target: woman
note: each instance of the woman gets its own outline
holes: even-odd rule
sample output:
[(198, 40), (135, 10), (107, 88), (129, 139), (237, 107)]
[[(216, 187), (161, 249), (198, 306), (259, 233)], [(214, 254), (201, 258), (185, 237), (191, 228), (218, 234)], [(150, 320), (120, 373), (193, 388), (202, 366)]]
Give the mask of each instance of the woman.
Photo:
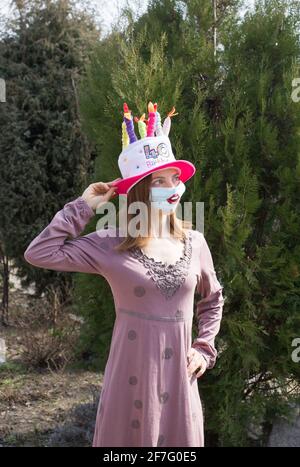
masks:
[[(210, 250), (203, 235), (176, 217), (175, 210), (185, 189), (184, 182), (194, 174), (189, 161), (176, 161), (166, 134), (160, 134), (158, 129), (156, 135), (149, 134), (126, 144), (119, 158), (119, 166), (123, 177), (110, 182), (93, 183), (76, 199), (68, 203), (54, 217), (48, 226), (31, 242), (24, 255), (27, 261), (36, 266), (62, 271), (77, 271), (102, 275), (109, 282), (114, 298), (116, 316), (109, 355), (104, 374), (94, 433), (93, 446), (120, 447), (160, 446), (171, 447), (204, 447), (203, 415), (197, 380), (206, 370), (214, 366), (217, 354), (214, 344), (214, 339), (219, 330), (223, 305), (222, 287), (217, 279)], [(140, 236), (111, 225), (107, 228), (78, 237), (98, 208), (117, 194), (127, 194), (128, 208), (132, 202), (141, 202), (147, 207), (146, 215), (139, 217), (139, 229), (146, 220), (146, 235)], [(192, 344), (191, 339), (195, 288), (202, 298), (196, 305), (199, 333)], [(135, 216), (127, 212), (127, 228)], [(149, 158), (154, 157), (149, 166)]]

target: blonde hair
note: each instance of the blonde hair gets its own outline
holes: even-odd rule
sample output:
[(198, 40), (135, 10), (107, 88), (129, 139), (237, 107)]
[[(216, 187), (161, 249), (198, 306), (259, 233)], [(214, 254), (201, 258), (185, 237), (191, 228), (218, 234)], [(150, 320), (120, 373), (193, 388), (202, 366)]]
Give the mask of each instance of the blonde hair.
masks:
[[(134, 247), (142, 248), (146, 246), (150, 240), (151, 234), (151, 203), (149, 199), (150, 190), (150, 186), (152, 178), (152, 174), (149, 174), (131, 188), (127, 195), (127, 211), (126, 215), (127, 219), (127, 227), (131, 219), (135, 217), (135, 214), (128, 213), (128, 207), (134, 202), (144, 202), (147, 206), (146, 211), (148, 215), (148, 236), (145, 237), (141, 236), (133, 237), (128, 233), (128, 229), (126, 229), (127, 235), (121, 243), (113, 248), (117, 251), (125, 251)], [(171, 212), (169, 215), (170, 219), (170, 234), (174, 237), (183, 239), (187, 237), (185, 231), (193, 228), (192, 222), (178, 218), (175, 212)], [(162, 214), (160, 210), (160, 220)]]

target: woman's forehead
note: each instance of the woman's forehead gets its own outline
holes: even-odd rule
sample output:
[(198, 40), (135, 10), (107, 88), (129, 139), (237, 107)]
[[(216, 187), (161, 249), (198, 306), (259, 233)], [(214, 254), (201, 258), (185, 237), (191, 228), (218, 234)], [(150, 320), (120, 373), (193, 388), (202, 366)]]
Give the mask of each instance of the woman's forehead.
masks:
[(178, 168), (166, 168), (168, 169), (163, 169), (159, 171), (154, 171), (156, 172), (152, 173), (152, 178), (160, 176), (165, 176), (175, 174), (177, 173), (180, 174), (180, 169)]

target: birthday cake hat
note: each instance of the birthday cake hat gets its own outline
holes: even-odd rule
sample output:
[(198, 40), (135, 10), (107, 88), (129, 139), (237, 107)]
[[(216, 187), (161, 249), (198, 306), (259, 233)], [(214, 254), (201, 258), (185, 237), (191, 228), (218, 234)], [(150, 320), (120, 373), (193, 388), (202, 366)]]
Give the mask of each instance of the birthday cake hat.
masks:
[[(190, 161), (184, 160), (176, 160), (172, 150), (171, 143), (168, 136), (171, 128), (171, 117), (177, 115), (174, 108), (169, 112), (162, 125), (160, 113), (158, 112), (156, 103), (149, 102), (148, 107), (148, 119), (146, 119), (144, 114), (139, 118), (133, 118), (131, 110), (129, 110), (128, 105), (124, 103), (123, 108), (124, 112), (122, 126), (122, 150), (118, 160), (118, 165), (123, 178), (113, 183), (116, 188), (116, 194), (127, 194), (131, 188), (143, 178), (155, 171), (173, 167), (180, 169), (180, 181), (185, 182), (193, 176), (196, 170), (195, 166)], [(134, 126), (135, 121), (138, 125), (138, 130), (140, 135), (140, 139), (137, 138)]]

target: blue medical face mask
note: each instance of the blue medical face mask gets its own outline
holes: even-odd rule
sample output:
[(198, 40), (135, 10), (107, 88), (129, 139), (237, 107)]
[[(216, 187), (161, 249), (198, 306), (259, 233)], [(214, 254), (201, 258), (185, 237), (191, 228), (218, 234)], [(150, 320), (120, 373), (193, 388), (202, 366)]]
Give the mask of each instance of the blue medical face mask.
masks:
[(175, 211), (179, 201), (184, 192), (185, 192), (186, 188), (185, 184), (181, 181), (176, 187), (150, 187), (149, 199), (151, 203), (155, 208), (160, 209), (164, 212), (171, 212)]

